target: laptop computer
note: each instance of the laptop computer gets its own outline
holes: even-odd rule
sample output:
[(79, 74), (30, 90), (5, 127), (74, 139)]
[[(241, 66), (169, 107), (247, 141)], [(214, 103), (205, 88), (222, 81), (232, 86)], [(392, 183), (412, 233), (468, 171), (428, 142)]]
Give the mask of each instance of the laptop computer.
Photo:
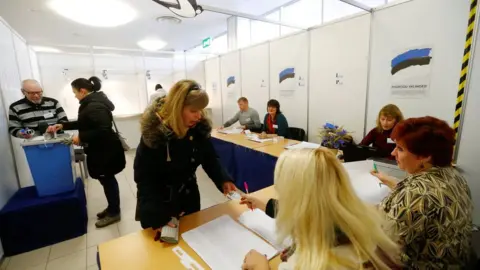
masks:
[(349, 145), (342, 149), (343, 151), (343, 157), (345, 162), (352, 162), (366, 160), (372, 158), (378, 158), (386, 156), (378, 149), (379, 148), (361, 145)]

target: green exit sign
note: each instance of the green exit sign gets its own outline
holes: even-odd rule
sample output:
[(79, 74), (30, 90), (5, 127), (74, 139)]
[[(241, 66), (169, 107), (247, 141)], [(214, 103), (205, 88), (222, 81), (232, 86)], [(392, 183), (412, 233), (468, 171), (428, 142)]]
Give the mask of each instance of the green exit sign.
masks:
[(211, 45), (212, 39), (213, 38), (209, 37), (204, 39), (203, 39), (202, 43), (202, 47), (205, 48), (209, 47)]

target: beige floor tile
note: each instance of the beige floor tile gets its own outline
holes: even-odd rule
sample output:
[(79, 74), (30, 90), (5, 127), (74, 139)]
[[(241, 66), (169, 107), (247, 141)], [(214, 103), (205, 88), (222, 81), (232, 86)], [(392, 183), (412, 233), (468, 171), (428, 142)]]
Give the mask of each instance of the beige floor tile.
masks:
[(136, 232), (141, 231), (142, 229), (140, 222), (134, 220), (128, 219), (123, 219), (122, 221), (118, 223), (118, 227), (120, 235), (121, 236), (122, 236)]
[(104, 228), (98, 229), (93, 230), (87, 233), (87, 247), (97, 246), (98, 245), (104, 242), (106, 242), (116, 238), (120, 236), (119, 233), (117, 224), (113, 224), (109, 226)]
[(87, 259), (86, 254), (86, 249), (83, 249), (85, 250), (78, 251), (72, 254), (53, 260), (49, 261), (47, 264), (46, 270), (85, 270), (86, 268), (86, 263)]
[(97, 264), (97, 255), (98, 247), (96, 246), (92, 246), (87, 249), (87, 267), (94, 265), (95, 267)]
[(90, 266), (86, 269), (89, 270), (99, 270), (99, 269), (97, 265), (93, 265), (91, 266)]
[(87, 244), (86, 235), (83, 235), (83, 236), (69, 240), (53, 245), (50, 253), (49, 260), (50, 261), (85, 249)]
[(35, 267), (43, 264), (47, 262), (48, 258), (51, 248), (50, 246), (39, 249), (18, 255), (12, 257), (8, 265), (7, 270), (22, 270), (31, 267)]

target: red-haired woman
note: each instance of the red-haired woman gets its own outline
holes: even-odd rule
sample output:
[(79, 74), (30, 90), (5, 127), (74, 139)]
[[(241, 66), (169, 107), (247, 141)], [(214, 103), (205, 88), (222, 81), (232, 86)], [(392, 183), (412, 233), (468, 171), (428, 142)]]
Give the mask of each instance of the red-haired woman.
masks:
[(391, 137), (397, 144), (392, 154), (396, 159), (400, 168), (408, 173), (408, 177), (397, 183), (394, 178), (380, 173), (371, 172), (393, 190), (390, 196), (384, 199), (380, 206), (385, 211), (387, 219), (393, 222), (393, 228), (400, 238), (400, 242), (404, 249), (402, 260), (407, 269), (463, 269), (469, 262), (471, 247), (472, 213), (473, 209), (470, 190), (464, 178), (451, 166), (454, 146), (454, 131), (446, 122), (433, 117), (410, 118), (397, 124), (392, 133)]

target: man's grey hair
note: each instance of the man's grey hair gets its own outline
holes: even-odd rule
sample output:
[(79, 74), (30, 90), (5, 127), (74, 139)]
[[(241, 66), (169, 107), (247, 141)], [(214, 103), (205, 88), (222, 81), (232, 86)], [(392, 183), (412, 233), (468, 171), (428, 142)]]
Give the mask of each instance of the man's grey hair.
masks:
[(33, 84), (33, 85), (37, 86), (42, 89), (44, 88), (42, 86), (37, 80), (33, 79), (25, 79), (27, 80), (23, 80), (21, 85), (21, 89), (23, 90), (25, 89), (25, 85)]

